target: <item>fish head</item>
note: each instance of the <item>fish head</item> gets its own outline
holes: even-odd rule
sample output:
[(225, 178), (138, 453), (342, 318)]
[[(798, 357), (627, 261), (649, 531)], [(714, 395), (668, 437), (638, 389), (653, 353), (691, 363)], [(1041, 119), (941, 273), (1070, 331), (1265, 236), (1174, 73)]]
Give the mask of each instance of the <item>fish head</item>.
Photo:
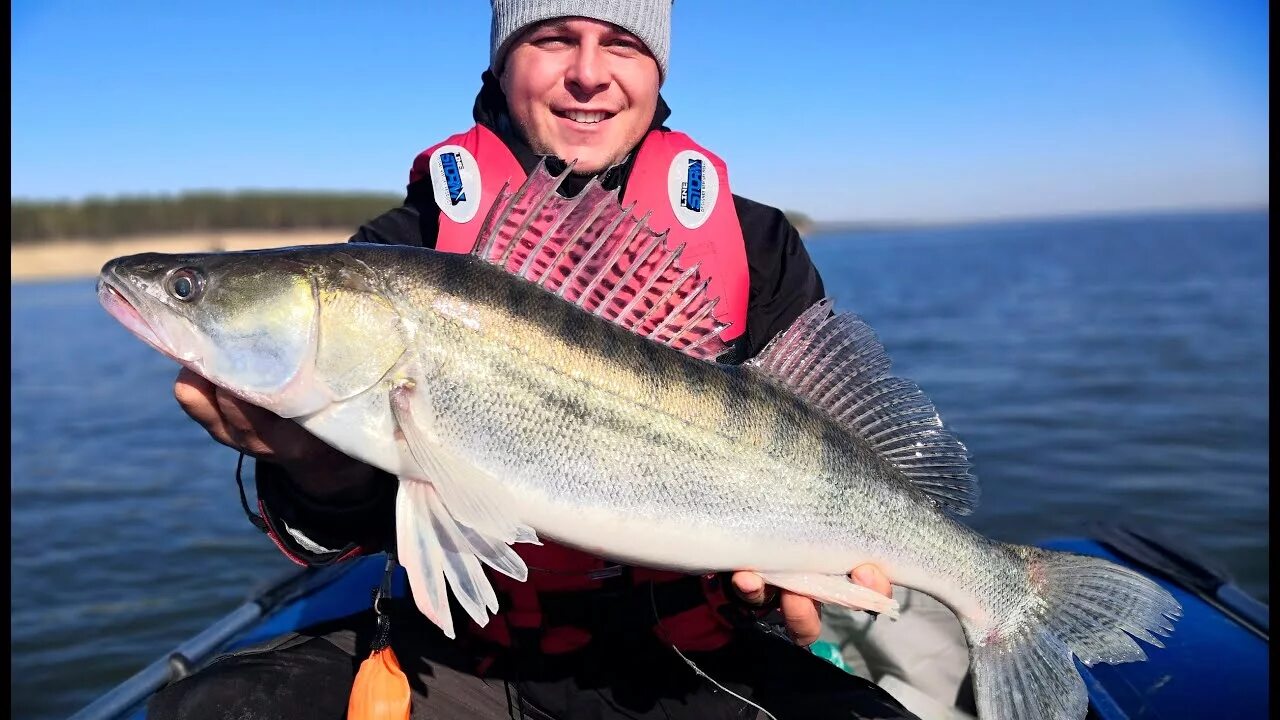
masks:
[(334, 260), (335, 253), (282, 250), (194, 254), (142, 254), (112, 259), (101, 269), (97, 292), (100, 303), (118, 321), (147, 344), (242, 399), (286, 417), (304, 416), (363, 390), (382, 377), (404, 348), (394, 310), (374, 288), (367, 266)]

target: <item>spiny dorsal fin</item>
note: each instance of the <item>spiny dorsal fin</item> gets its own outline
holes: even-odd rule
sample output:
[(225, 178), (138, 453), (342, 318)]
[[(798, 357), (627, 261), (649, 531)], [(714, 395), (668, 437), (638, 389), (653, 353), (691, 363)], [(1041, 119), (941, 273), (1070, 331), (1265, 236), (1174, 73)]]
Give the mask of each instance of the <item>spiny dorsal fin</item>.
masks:
[(862, 438), (903, 473), (934, 502), (957, 515), (969, 515), (977, 505), (978, 482), (970, 475), (967, 449), (944, 427), (934, 407), (914, 382), (889, 375), (890, 360), (869, 326), (853, 313), (831, 314), (832, 301), (826, 298), (810, 307), (784, 332), (774, 338), (761, 353), (744, 365), (764, 374), (822, 410), (844, 428)]
[(563, 198), (556, 192), (571, 168), (554, 177), (546, 169), (544, 160), (514, 194), (503, 187), (484, 222), (472, 254), (631, 331), (700, 359), (714, 359), (727, 349), (720, 335), (728, 325), (718, 322), (713, 311), (719, 298), (708, 297), (707, 281), (699, 276), (698, 267), (684, 268), (679, 259), (684, 246), (668, 248), (665, 233), (654, 233), (647, 225), (648, 215), (637, 219), (633, 213), (634, 206), (623, 207), (616, 191), (606, 191), (595, 178), (574, 198)]

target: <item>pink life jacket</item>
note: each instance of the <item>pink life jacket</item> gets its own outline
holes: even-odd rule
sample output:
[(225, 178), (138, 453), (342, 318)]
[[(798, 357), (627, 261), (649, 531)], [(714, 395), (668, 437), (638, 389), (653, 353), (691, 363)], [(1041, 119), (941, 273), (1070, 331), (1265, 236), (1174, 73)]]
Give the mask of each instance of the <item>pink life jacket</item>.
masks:
[[(699, 263), (702, 276), (709, 278), (708, 297), (718, 297), (716, 320), (730, 325), (720, 333), (725, 343), (741, 336), (745, 330), (749, 277), (743, 234), (733, 202), (725, 163), (681, 133), (653, 130), (639, 146), (622, 204), (636, 203), (635, 216), (650, 213), (648, 225), (655, 232), (668, 231), (668, 246), (686, 245), (680, 259), (687, 268)], [(502, 597), (500, 611), (484, 629), (467, 623), (464, 637), (510, 647), (516, 634), (536, 642), (542, 653), (559, 654), (582, 648), (591, 640), (586, 628), (556, 623), (549, 596), (602, 590), (613, 566), (604, 559), (544, 539), (542, 545), (520, 544), (514, 548), (530, 567), (551, 572), (531, 572), (524, 583), (497, 573), (486, 572)], [(440, 213), (436, 250), (458, 253), (471, 252), (490, 208), (504, 186), (514, 190), (528, 178), (511, 151), (490, 129), (477, 125), (422, 152), (414, 161), (410, 175), (411, 183), (429, 174)], [(708, 651), (720, 647), (732, 637), (733, 627), (722, 612), (729, 599), (715, 575), (692, 577), (672, 572), (636, 568), (631, 570), (631, 582), (666, 584), (694, 582), (703, 601), (663, 615), (654, 631), (685, 651)]]
[[(729, 324), (720, 337), (727, 343), (741, 336), (745, 329), (749, 277), (744, 240), (732, 198), (726, 166), (722, 160), (679, 132), (651, 130), (640, 145), (622, 200), (624, 204), (635, 203), (635, 215), (650, 213), (648, 224), (656, 233), (667, 229), (669, 246), (686, 245), (680, 259), (688, 266), (699, 264), (703, 276), (709, 277), (709, 297), (718, 297), (716, 319)], [(504, 142), (485, 126), (477, 125), (421, 152), (412, 165), (410, 183), (430, 174), (440, 212), (436, 250), (460, 253), (470, 252), (495, 198), (503, 187), (517, 188), (527, 179), (525, 172)]]

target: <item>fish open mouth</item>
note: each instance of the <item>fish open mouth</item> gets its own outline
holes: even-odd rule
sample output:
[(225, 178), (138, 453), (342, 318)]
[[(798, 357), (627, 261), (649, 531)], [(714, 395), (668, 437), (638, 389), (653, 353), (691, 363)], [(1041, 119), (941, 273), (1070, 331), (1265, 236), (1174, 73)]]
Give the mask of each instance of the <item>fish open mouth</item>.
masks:
[(125, 296), (107, 281), (99, 280), (97, 290), (98, 298), (104, 309), (131, 332), (158, 351), (171, 358), (178, 359)]

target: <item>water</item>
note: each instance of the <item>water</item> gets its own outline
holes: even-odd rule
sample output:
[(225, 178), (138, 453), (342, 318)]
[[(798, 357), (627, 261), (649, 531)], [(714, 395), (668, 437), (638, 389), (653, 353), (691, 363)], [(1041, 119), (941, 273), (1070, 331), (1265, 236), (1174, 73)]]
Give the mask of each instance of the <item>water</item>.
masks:
[[(971, 451), (984, 494), (971, 525), (998, 539), (1026, 542), (1079, 532), (1092, 520), (1128, 520), (1158, 527), (1222, 564), (1250, 593), (1268, 599), (1267, 214), (1259, 213), (1096, 219), (813, 236), (807, 243), (839, 308), (857, 311), (879, 332), (900, 374), (917, 380)], [(182, 413), (170, 395), (177, 367), (135, 339), (98, 307), (90, 280), (12, 287), (12, 712), (18, 718), (64, 718), (240, 603), (254, 586), (293, 566), (244, 518), (234, 484), (235, 453), (215, 443)]]

